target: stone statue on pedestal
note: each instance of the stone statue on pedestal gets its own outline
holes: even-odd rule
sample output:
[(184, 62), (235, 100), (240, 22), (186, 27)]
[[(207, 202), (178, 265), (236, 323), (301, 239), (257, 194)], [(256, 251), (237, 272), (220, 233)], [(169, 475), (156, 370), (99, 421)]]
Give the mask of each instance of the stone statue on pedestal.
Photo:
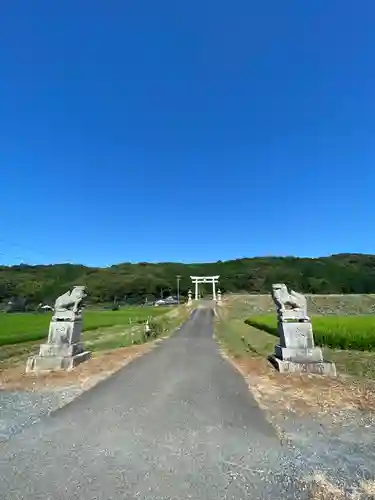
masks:
[(58, 369), (71, 369), (78, 364), (90, 358), (92, 353), (85, 351), (81, 342), (82, 328), (82, 311), (84, 298), (87, 296), (86, 287), (82, 286), (75, 286), (74, 288), (56, 299), (54, 311), (49, 329), (48, 339), (46, 344), (41, 344), (38, 356), (29, 356), (25, 372)]
[(292, 290), (289, 292), (285, 284), (274, 284), (272, 287), (272, 297), (276, 306), (277, 314), (277, 323), (278, 333), (280, 338), (279, 343), (275, 347), (275, 355), (270, 357), (271, 361), (280, 372), (303, 372), (336, 375), (336, 369), (334, 364), (323, 360), (323, 356), (321, 348), (315, 347), (311, 320), (307, 314), (307, 301), (305, 296)]

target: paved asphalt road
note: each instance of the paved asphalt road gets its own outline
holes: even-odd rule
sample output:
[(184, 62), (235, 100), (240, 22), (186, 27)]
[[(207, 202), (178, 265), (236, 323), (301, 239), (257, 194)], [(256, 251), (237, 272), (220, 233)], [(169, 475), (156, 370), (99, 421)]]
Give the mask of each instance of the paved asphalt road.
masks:
[(258, 498), (277, 499), (302, 498), (295, 493), (288, 459), (273, 430), (252, 398), (244, 381), (231, 365), (220, 356), (218, 347), (212, 336), (212, 310), (202, 309), (194, 312), (190, 320), (171, 338), (158, 346), (155, 350), (132, 363), (104, 382), (55, 413), (30, 427), (0, 446), (0, 496), (2, 500), (88, 499), (112, 500), (136, 499), (253, 500)]

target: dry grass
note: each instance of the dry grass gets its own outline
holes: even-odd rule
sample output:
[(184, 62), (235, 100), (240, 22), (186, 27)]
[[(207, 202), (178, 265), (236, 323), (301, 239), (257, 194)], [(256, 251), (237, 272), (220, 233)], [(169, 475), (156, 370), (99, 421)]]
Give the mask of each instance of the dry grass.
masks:
[(341, 489), (331, 484), (324, 474), (318, 472), (311, 480), (309, 487), (309, 500), (343, 500), (347, 498), (344, 493)]
[(309, 500), (366, 500), (375, 499), (375, 480), (362, 481), (357, 485), (352, 487), (351, 490), (346, 492), (342, 489), (332, 484), (329, 480), (323, 473), (320, 472), (315, 474), (312, 478), (307, 479), (308, 492), (309, 492), (308, 496)]
[(359, 381), (346, 378), (331, 378), (310, 374), (299, 375), (293, 374), (289, 375), (277, 373), (270, 364), (263, 358), (235, 358), (231, 357), (230, 360), (246, 379), (252, 392), (261, 406), (266, 409), (285, 410), (293, 411), (300, 414), (331, 414), (336, 411), (357, 409), (375, 412), (375, 384), (371, 382)]
[(360, 489), (362, 493), (370, 497), (371, 498), (375, 499), (375, 480), (364, 480), (360, 482)]

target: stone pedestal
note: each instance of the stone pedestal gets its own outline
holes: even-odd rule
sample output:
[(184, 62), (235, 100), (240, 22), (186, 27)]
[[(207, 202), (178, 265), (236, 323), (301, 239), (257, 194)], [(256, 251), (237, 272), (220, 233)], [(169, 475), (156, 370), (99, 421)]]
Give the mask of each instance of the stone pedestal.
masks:
[(276, 306), (278, 325), (279, 342), (275, 347), (275, 354), (269, 358), (272, 363), (280, 372), (301, 373), (313, 373), (331, 375), (336, 376), (336, 368), (334, 363), (323, 360), (322, 350), (315, 346), (311, 321), (307, 314), (307, 301), (304, 295), (292, 290), (289, 292), (285, 284), (274, 284), (272, 287), (272, 297)]
[(52, 320), (50, 324), (48, 338), (48, 343), (51, 344), (70, 344), (68, 345), (74, 344), (80, 341), (83, 327), (81, 318), (75, 320)]
[(311, 322), (308, 320), (288, 322), (282, 321), (278, 318), (278, 333), (280, 340), (279, 345), (283, 347), (287, 347), (293, 349), (308, 349), (314, 348), (314, 342), (312, 326)]
[(83, 344), (80, 342), (82, 330), (82, 321), (80, 319), (76, 321), (66, 321), (52, 320), (50, 324), (48, 339), (47, 344), (40, 344), (39, 355), (30, 356), (27, 361), (26, 368), (26, 372), (64, 369), (69, 370), (91, 357), (91, 352), (85, 350)]
[(291, 361), (281, 360), (275, 355), (269, 357), (271, 362), (280, 373), (307, 373), (332, 376), (337, 376), (335, 364), (332, 362), (321, 360), (323, 361)]
[(275, 346), (275, 356), (282, 360), (289, 361), (297, 360), (303, 362), (319, 362), (323, 360), (323, 356), (321, 348), (316, 347), (304, 349), (305, 348), (293, 348), (283, 347), (279, 344)]
[(282, 321), (279, 316), (278, 325), (278, 331), (280, 339), (279, 343), (275, 347), (275, 354), (269, 358), (273, 365), (282, 373), (312, 373), (336, 376), (336, 371), (335, 364), (324, 360), (321, 348), (315, 347), (311, 322), (308, 319), (297, 321), (288, 322)]

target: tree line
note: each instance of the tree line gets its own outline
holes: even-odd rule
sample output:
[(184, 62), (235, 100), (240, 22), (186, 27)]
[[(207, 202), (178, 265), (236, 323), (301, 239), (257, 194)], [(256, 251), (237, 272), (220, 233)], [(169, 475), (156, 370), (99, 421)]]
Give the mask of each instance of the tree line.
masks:
[[(39, 265), (33, 266), (25, 264), (7, 267), (0, 265), (0, 302), (4, 304), (13, 299), (24, 300), (32, 307), (40, 303), (53, 304), (56, 297), (75, 284), (88, 286), (90, 303), (143, 303), (146, 299), (150, 301), (178, 293), (176, 275), (180, 275), (180, 293), (183, 298), (192, 286), (190, 275), (220, 275), (219, 288), (224, 292), (241, 293), (269, 293), (273, 283), (284, 283), (296, 290), (307, 293), (375, 293), (375, 255), (355, 254), (338, 254), (323, 258), (267, 257), (246, 258), (212, 263), (194, 263), (190, 264), (176, 263), (124, 263), (105, 268), (98, 268), (72, 264)], [(211, 294), (211, 285), (201, 285), (202, 294)]]

